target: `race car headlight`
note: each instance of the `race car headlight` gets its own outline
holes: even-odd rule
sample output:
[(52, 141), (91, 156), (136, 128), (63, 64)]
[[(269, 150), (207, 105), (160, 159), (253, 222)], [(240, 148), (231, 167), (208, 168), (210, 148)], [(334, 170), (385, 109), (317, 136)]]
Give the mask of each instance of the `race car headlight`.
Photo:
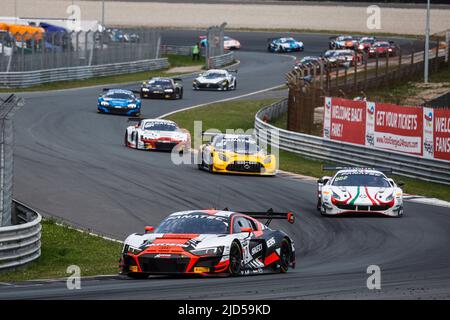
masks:
[(389, 201), (393, 200), (394, 196), (394, 194), (392, 193), (388, 196), (387, 196), (385, 200), (388, 201)]
[(332, 193), (332, 197), (336, 199), (336, 200), (340, 200), (340, 196), (336, 193), (333, 191)]
[(142, 88), (142, 91), (146, 92), (150, 91), (149, 88)]
[(135, 104), (130, 104), (129, 103), (128, 108), (133, 109), (137, 107), (137, 105)]
[(227, 156), (223, 153), (218, 153), (218, 158), (222, 161), (227, 162), (229, 160)]
[(164, 92), (167, 93), (172, 93), (173, 91), (173, 89), (165, 89)]
[(364, 49), (364, 46), (362, 44), (357, 47), (360, 49)]
[(130, 246), (127, 247), (129, 248), (125, 248), (127, 253), (132, 253), (130, 254), (136, 255), (142, 252), (144, 250), (141, 250), (141, 249)]
[(101, 104), (103, 106), (109, 106), (109, 103), (105, 101), (101, 101), (100, 105)]
[(263, 162), (264, 164), (268, 164), (271, 163), (272, 159), (272, 158), (270, 155), (266, 157)]
[(214, 256), (218, 256), (223, 254), (224, 246), (220, 246), (218, 247), (214, 247), (192, 250), (191, 253), (195, 255), (205, 255)]

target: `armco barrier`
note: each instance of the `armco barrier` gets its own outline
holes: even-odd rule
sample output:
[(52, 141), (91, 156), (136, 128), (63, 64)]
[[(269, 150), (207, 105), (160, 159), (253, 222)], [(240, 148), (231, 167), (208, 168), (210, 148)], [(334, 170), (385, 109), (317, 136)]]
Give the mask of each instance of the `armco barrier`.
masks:
[(4, 270), (21, 266), (40, 257), (41, 251), (41, 218), (40, 214), (21, 203), (13, 200), (13, 226), (0, 227), (0, 270)]
[(392, 168), (393, 173), (413, 178), (446, 184), (450, 184), (450, 162), (441, 160), (433, 160), (406, 154), (378, 149), (342, 142), (327, 140), (320, 137), (290, 131), (278, 128), (268, 123), (269, 120), (277, 117), (283, 113), (287, 112), (287, 99), (286, 99), (261, 109), (255, 116), (255, 134), (264, 143), (268, 143), (268, 137), (272, 136), (278, 139), (280, 149), (304, 155), (311, 158), (342, 164), (349, 165), (372, 167), (376, 166)]
[(234, 62), (235, 61), (234, 52), (230, 52), (223, 55), (210, 57), (208, 60), (208, 68), (212, 69), (217, 68), (219, 68), (230, 64)]
[(108, 76), (129, 73), (155, 70), (167, 68), (169, 65), (167, 58), (163, 58), (159, 59), (153, 59), (128, 62), (89, 66), (69, 67), (53, 69), (22, 72), (0, 72), (0, 88), (18, 88), (27, 87), (39, 84), (61, 81), (72, 80), (87, 79), (85, 78)]

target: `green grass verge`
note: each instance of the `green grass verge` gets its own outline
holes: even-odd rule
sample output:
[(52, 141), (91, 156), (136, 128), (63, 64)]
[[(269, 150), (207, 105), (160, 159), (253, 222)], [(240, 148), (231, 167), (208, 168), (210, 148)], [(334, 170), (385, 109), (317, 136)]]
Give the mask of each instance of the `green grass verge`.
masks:
[[(85, 87), (106, 84), (115, 84), (135, 82), (139, 82), (147, 79), (151, 77), (166, 76), (173, 77), (175, 74), (168, 74), (166, 69), (163, 70), (149, 71), (126, 74), (111, 76), (91, 78), (79, 80), (63, 81), (48, 83), (25, 88), (9, 89), (0, 89), (0, 93), (11, 92), (31, 92), (38, 91), (57, 90), (75, 88)], [(192, 57), (188, 56), (171, 55), (167, 55), (169, 61), (170, 67), (199, 66), (205, 66), (205, 59), (203, 58), (199, 61), (192, 61)]]
[(42, 223), (41, 254), (40, 258), (26, 266), (10, 271), (0, 273), (0, 281), (19, 281), (35, 279), (59, 278), (70, 276), (66, 272), (68, 266), (73, 265), (79, 266), (81, 270), (81, 276), (88, 276), (104, 274), (118, 274), (118, 261), (120, 256), (121, 244), (71, 229), (66, 226), (61, 226), (50, 220), (44, 220)]
[[(245, 130), (253, 128), (254, 124), (254, 116), (259, 109), (276, 101), (273, 99), (266, 99), (262, 100), (254, 100), (234, 101), (214, 104), (180, 112), (172, 115), (167, 118), (177, 122), (180, 126), (189, 130), (193, 136), (193, 125), (194, 121), (202, 121), (202, 131), (213, 128), (224, 131), (227, 129), (241, 129)], [(307, 158), (293, 153), (280, 150), (280, 169), (291, 172), (314, 177), (320, 177), (324, 175), (322, 168), (324, 162)], [(445, 185), (417, 180), (415, 179), (393, 176), (394, 179), (405, 182), (404, 191), (406, 193), (438, 198), (444, 200), (450, 201), (450, 188)]]

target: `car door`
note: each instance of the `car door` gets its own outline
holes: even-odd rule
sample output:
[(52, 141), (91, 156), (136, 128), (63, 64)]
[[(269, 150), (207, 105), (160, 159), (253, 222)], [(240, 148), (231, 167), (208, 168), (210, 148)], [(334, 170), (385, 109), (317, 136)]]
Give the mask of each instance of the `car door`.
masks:
[[(256, 269), (264, 267), (264, 261), (267, 249), (265, 248), (267, 247), (265, 241), (263, 237), (256, 237), (255, 232), (256, 231), (259, 232), (257, 226), (255, 222), (243, 216), (235, 216), (233, 223), (233, 233), (237, 233), (240, 236), (243, 249), (243, 256), (244, 268), (252, 269)], [(250, 233), (241, 231), (242, 228), (251, 228), (254, 232)]]

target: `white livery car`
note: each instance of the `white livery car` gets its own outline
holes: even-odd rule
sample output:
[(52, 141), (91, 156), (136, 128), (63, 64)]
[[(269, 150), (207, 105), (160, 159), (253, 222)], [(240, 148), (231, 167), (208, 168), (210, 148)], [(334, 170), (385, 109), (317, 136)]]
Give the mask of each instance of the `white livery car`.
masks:
[(181, 152), (189, 150), (191, 140), (189, 131), (185, 129), (179, 128), (175, 122), (169, 120), (155, 119), (130, 118), (129, 120), (138, 122), (136, 125), (127, 127), (125, 134), (125, 145), (131, 148), (145, 150), (155, 150), (172, 151), (175, 147), (177, 151)]
[[(325, 176), (318, 180), (318, 194), (317, 209), (324, 215), (382, 215), (396, 217), (401, 217), (403, 214), (403, 193), (400, 187), (403, 183), (396, 184), (393, 179), (388, 178), (384, 173), (378, 170), (367, 168), (334, 168), (337, 172), (333, 177)], [(333, 168), (329, 167), (323, 170), (333, 170)]]
[(233, 73), (237, 73), (237, 70), (211, 69), (201, 74), (195, 79), (193, 81), (193, 90), (217, 90), (221, 91), (236, 90), (237, 86), (237, 82), (236, 77)]

